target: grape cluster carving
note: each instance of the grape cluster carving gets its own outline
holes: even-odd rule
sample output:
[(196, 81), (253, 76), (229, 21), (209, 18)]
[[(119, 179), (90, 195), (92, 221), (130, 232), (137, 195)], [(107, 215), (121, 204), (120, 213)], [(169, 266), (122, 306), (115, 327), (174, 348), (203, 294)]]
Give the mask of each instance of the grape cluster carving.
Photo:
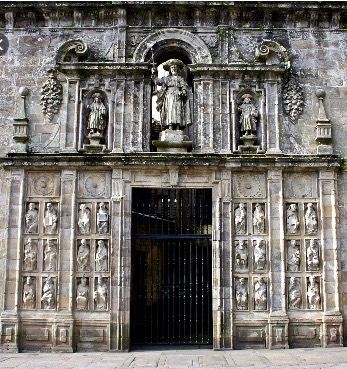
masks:
[(46, 115), (49, 122), (52, 122), (53, 116), (59, 112), (62, 102), (62, 86), (57, 78), (56, 72), (53, 68), (48, 71), (48, 78), (41, 88), (41, 100), (40, 104), (42, 105), (42, 112)]

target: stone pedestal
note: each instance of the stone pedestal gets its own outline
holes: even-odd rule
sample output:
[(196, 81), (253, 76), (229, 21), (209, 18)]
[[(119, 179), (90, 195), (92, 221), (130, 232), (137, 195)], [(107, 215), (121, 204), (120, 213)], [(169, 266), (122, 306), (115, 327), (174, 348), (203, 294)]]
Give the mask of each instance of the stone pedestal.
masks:
[(244, 144), (245, 145), (239, 145), (238, 148), (241, 153), (251, 153), (249, 154), (257, 153), (260, 147), (260, 146), (254, 144), (257, 138), (258, 137), (252, 134), (250, 135), (243, 135), (241, 138)]
[(173, 130), (167, 129), (159, 134), (159, 140), (152, 141), (153, 145), (156, 147), (158, 152), (184, 153), (192, 146), (192, 140), (191, 142), (186, 134), (180, 130)]
[(99, 142), (103, 139), (103, 135), (102, 134), (98, 132), (99, 133), (91, 133), (87, 136), (85, 137), (89, 140), (90, 144), (84, 144), (83, 147), (82, 152), (91, 153), (101, 153), (107, 151), (106, 146), (106, 145), (99, 144), (101, 143)]

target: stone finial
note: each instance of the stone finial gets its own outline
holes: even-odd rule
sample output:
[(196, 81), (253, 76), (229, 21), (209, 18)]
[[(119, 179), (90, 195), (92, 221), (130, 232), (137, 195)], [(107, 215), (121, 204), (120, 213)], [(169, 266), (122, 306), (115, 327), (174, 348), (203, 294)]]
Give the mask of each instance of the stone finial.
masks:
[(317, 154), (326, 155), (331, 155), (333, 152), (331, 142), (332, 144), (332, 127), (329, 119), (327, 118), (326, 113), (324, 106), (324, 99), (326, 94), (323, 89), (320, 88), (316, 90), (315, 94), (318, 99), (319, 108), (318, 112), (318, 116), (316, 122), (316, 139), (315, 139), (318, 144), (317, 149)]
[(26, 112), (25, 100), (29, 93), (29, 89), (26, 87), (22, 87), (18, 90), (20, 98), (17, 105), (16, 116), (13, 120), (14, 131), (13, 138), (16, 143), (16, 147), (14, 149), (15, 152), (19, 152), (24, 153), (27, 151), (28, 129), (28, 120)]

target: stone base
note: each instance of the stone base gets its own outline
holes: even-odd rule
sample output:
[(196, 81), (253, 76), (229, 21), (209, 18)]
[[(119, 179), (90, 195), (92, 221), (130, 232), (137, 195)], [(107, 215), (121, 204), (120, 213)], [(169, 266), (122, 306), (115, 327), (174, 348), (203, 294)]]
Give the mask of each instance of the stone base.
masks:
[(82, 152), (94, 154), (99, 153), (104, 153), (109, 150), (106, 149), (106, 145), (99, 145), (85, 144), (81, 150), (79, 151)]
[(333, 150), (331, 145), (325, 145), (321, 144), (323, 145), (318, 145), (317, 148), (317, 154), (320, 155), (331, 155), (333, 154)]
[(180, 130), (171, 130), (167, 129), (159, 134), (159, 140), (152, 141), (152, 144), (156, 147), (158, 152), (182, 153), (187, 152), (187, 149), (192, 147), (192, 140), (191, 142), (186, 134)]

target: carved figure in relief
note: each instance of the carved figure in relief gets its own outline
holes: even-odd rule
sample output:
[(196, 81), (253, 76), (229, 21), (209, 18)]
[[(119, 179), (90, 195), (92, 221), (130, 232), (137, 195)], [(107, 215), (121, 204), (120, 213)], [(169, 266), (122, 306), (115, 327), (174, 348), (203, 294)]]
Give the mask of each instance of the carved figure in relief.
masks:
[(241, 132), (246, 134), (247, 135), (251, 135), (256, 132), (256, 124), (258, 115), (258, 111), (254, 104), (251, 102), (253, 98), (250, 94), (246, 94), (241, 97), (243, 101), (241, 105), (240, 105), (238, 109), (241, 113), (240, 120)]
[(316, 276), (311, 275), (309, 278), (309, 281), (307, 289), (307, 293), (308, 305), (309, 309), (319, 309), (320, 305), (320, 297), (319, 284), (316, 280)]
[(264, 240), (256, 240), (254, 247), (254, 268), (257, 270), (262, 270), (265, 268), (266, 262), (266, 251), (264, 243)]
[(247, 214), (246, 209), (243, 203), (240, 203), (238, 207), (235, 210), (234, 218), (235, 226), (235, 230), (236, 234), (246, 234), (246, 216)]
[(255, 310), (266, 310), (267, 308), (267, 285), (266, 281), (262, 276), (255, 281), (254, 288), (254, 296)]
[(292, 309), (299, 309), (301, 306), (302, 299), (301, 286), (299, 278), (291, 277), (289, 283), (288, 294), (289, 308)]
[(57, 232), (58, 212), (52, 204), (53, 203), (47, 203), (46, 208), (45, 215), (43, 223), (44, 223), (44, 232), (48, 234), (53, 234), (57, 233)]
[(32, 279), (29, 275), (26, 279), (26, 281), (23, 287), (23, 308), (26, 309), (34, 309), (35, 307), (35, 287)]
[(23, 269), (26, 271), (32, 271), (36, 270), (37, 266), (37, 246), (33, 239), (29, 238), (24, 246), (24, 255), (23, 260), (24, 264)]
[(37, 233), (38, 231), (38, 211), (35, 206), (35, 203), (29, 203), (28, 208), (28, 210), (25, 216), (25, 232), (28, 233)]
[(287, 232), (293, 234), (298, 232), (300, 223), (299, 220), (299, 218), (297, 206), (296, 204), (290, 204), (288, 208), (286, 213), (287, 223)]
[(189, 87), (185, 79), (179, 74), (185, 66), (183, 62), (177, 59), (170, 59), (163, 64), (164, 70), (169, 71), (169, 75), (159, 79), (156, 67), (152, 69), (152, 79), (157, 86), (161, 86), (161, 90), (158, 90), (157, 105), (157, 109), (160, 113), (161, 123), (162, 129), (175, 129), (177, 130), (182, 129), (192, 124), (191, 117), (189, 96), (188, 95)]
[(52, 277), (47, 277), (44, 284), (43, 289), (43, 293), (41, 299), (42, 304), (43, 302), (43, 307), (46, 309), (53, 309), (55, 305), (54, 286), (54, 284), (51, 278)]
[(97, 215), (97, 230), (99, 234), (104, 234), (108, 233), (109, 214), (105, 203), (103, 202), (102, 201), (99, 205)]
[(44, 253), (45, 271), (56, 271), (57, 251), (57, 247), (54, 240), (50, 239), (48, 239), (46, 245)]
[(300, 250), (299, 245), (298, 245), (296, 240), (291, 240), (290, 242), (290, 246), (288, 250), (288, 254), (287, 270), (290, 271), (299, 271), (300, 269)]
[(78, 284), (77, 291), (76, 303), (78, 311), (79, 310), (87, 310), (88, 308), (89, 288), (89, 286), (87, 284), (87, 279), (84, 275), (81, 279), (81, 282)]
[(265, 213), (262, 207), (258, 202), (255, 206), (255, 209), (253, 213), (253, 232), (256, 234), (263, 234), (265, 231)]
[(316, 240), (312, 239), (311, 239), (308, 246), (306, 251), (307, 263), (307, 270), (311, 271), (315, 271), (319, 270), (319, 249)]
[(248, 265), (248, 253), (247, 242), (246, 240), (242, 240), (240, 241), (236, 241), (235, 253), (235, 257), (236, 267), (240, 269), (247, 269)]
[(94, 292), (94, 298), (96, 305), (96, 309), (99, 310), (106, 310), (107, 308), (108, 290), (107, 285), (103, 278), (99, 276), (97, 287), (96, 285), (96, 289)]
[(90, 217), (91, 213), (89, 208), (84, 204), (81, 204), (80, 206), (78, 223), (79, 231), (82, 234), (90, 233)]
[(106, 127), (106, 108), (102, 101), (102, 96), (99, 92), (92, 95), (94, 102), (87, 107), (88, 111), (88, 123), (87, 127), (89, 134), (97, 134), (97, 133), (102, 135)]
[(314, 208), (312, 203), (308, 203), (307, 206), (307, 208), (305, 214), (305, 230), (307, 234), (310, 234), (317, 233), (318, 225), (317, 214)]
[(90, 250), (86, 239), (81, 239), (79, 248), (78, 249), (77, 256), (78, 270), (84, 271), (85, 270), (88, 268), (89, 262)]
[(96, 264), (95, 270), (98, 271), (107, 271), (108, 269), (108, 251), (106, 246), (104, 240), (99, 240), (97, 241), (98, 245), (95, 258)]
[(248, 289), (247, 282), (245, 278), (239, 278), (239, 280), (237, 284), (236, 285), (236, 291), (235, 296), (236, 294), (237, 309), (240, 310), (247, 310), (248, 308)]

